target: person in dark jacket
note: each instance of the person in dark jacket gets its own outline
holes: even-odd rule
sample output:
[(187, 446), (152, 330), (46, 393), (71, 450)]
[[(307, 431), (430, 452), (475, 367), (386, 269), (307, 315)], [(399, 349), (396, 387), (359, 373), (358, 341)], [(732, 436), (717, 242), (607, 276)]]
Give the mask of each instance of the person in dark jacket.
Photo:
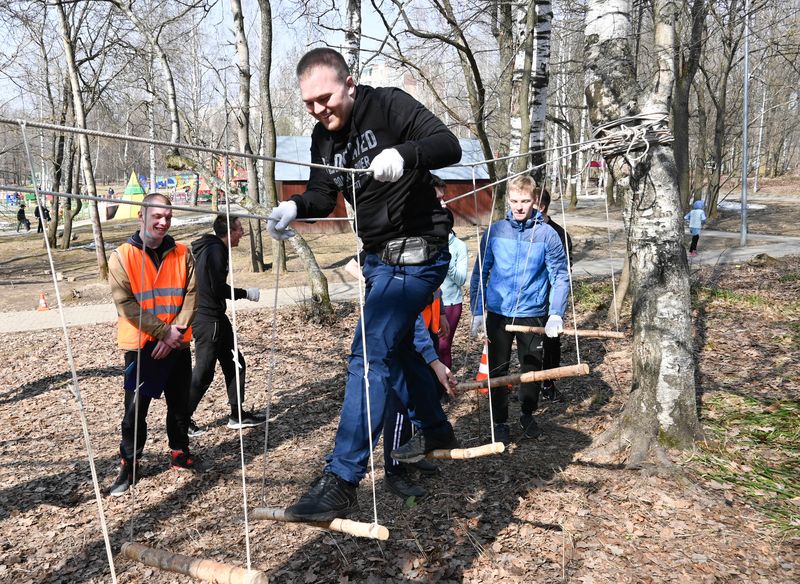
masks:
[(47, 207), (43, 205), (42, 207), (42, 212), (40, 215), (40, 209), (38, 204), (35, 209), (34, 214), (38, 222), (37, 233), (43, 233), (43, 219), (48, 222), (51, 220), (51, 216)]
[(17, 214), (17, 219), (18, 223), (16, 231), (19, 232), (20, 227), (24, 225), (26, 227), (26, 231), (30, 231), (30, 221), (27, 219), (25, 211), (25, 204), (21, 202)]
[[(503, 376), (508, 372), (512, 342), (516, 339), (520, 368), (523, 373), (542, 369), (541, 353), (542, 335), (534, 333), (515, 333), (504, 330), (507, 324), (544, 327), (546, 337), (554, 337), (562, 332), (569, 289), (569, 281), (565, 251), (555, 230), (545, 223), (535, 205), (540, 193), (531, 177), (521, 176), (508, 182), (509, 212), (505, 218), (490, 225), (481, 240), (482, 266), (479, 257), (475, 262), (470, 289), (470, 304), (473, 316), (472, 335), (477, 336), (484, 327), (488, 341), (488, 361), (491, 377)], [(523, 383), (520, 388), (521, 415), (520, 424), (525, 437), (536, 437), (540, 432), (532, 414), (538, 407), (540, 382)], [(508, 423), (508, 387), (492, 387), (491, 394), (495, 440), (507, 443), (511, 440)]]
[[(194, 413), (213, 380), (216, 363), (220, 363), (226, 383), (230, 413), (227, 426), (233, 429), (263, 425), (266, 420), (265, 416), (245, 410), (240, 404), (244, 402), (245, 362), (241, 352), (236, 352), (240, 369), (238, 391), (236, 380), (236, 363), (233, 356), (234, 346), (233, 328), (226, 314), (226, 301), (231, 299), (231, 289), (227, 282), (229, 262), (228, 247), (237, 247), (244, 231), (239, 218), (231, 218), (229, 235), (228, 219), (225, 214), (218, 214), (213, 224), (213, 234), (206, 234), (192, 243), (198, 292), (197, 311), (193, 327), (195, 343), (195, 365), (193, 370), (189, 400), (190, 411), (189, 436), (194, 437), (205, 433), (193, 420)], [(246, 298), (257, 303), (260, 296), (259, 288), (233, 288), (234, 299)]]
[[(558, 235), (567, 256), (570, 271), (573, 263), (572, 242), (571, 238), (564, 228), (554, 221), (548, 213), (551, 197), (549, 192), (542, 187), (537, 205), (542, 217), (542, 221), (554, 229)], [(561, 335), (554, 337), (544, 336), (543, 343), (542, 368), (546, 370), (559, 367), (561, 360)], [(563, 397), (557, 389), (553, 380), (545, 380), (542, 385), (541, 395), (545, 400), (562, 401)]]
[[(307, 52), (298, 63), (297, 72), (301, 96), (308, 113), (318, 120), (312, 134), (311, 161), (338, 168), (311, 168), (306, 192), (283, 202), (271, 212), (268, 229), (273, 238), (281, 240), (294, 235), (288, 224), (297, 218), (324, 217), (333, 211), (340, 191), (355, 209), (355, 228), (365, 252), (362, 269), (366, 284), (363, 340), (360, 323), (356, 328), (349, 358), (345, 395), (334, 447), (321, 476), (297, 502), (285, 510), (295, 520), (322, 521), (345, 516), (357, 508), (356, 486), (366, 474), (369, 457), (381, 430), (387, 397), (394, 390), (419, 431), (405, 444), (391, 452), (392, 458), (401, 462), (417, 462), (433, 449), (457, 447), (457, 440), (441, 406), (432, 375), (422, 357), (414, 349), (413, 338), (416, 319), (446, 275), (450, 257), (447, 242), (453, 220), (440, 205), (431, 182), (430, 170), (457, 163), (462, 155), (458, 140), (446, 126), (421, 104), (400, 89), (356, 85), (341, 54), (325, 47)], [(366, 408), (364, 344), (367, 348), (370, 415)], [(364, 172), (347, 172), (342, 167)]]

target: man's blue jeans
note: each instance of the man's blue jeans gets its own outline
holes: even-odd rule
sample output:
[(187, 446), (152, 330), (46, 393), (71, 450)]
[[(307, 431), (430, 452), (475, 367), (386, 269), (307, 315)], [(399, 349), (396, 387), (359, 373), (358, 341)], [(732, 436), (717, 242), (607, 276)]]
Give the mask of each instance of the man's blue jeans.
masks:
[(421, 431), (432, 434), (451, 432), (451, 428), (442, 409), (434, 382), (425, 362), (415, 349), (413, 343), (414, 327), (417, 316), (428, 303), (446, 276), (450, 255), (446, 248), (428, 264), (416, 266), (393, 266), (383, 263), (377, 254), (366, 254), (362, 271), (366, 281), (364, 316), (368, 370), (372, 443), (369, 438), (366, 398), (364, 386), (364, 365), (361, 322), (357, 325), (348, 362), (348, 378), (333, 452), (328, 456), (326, 470), (355, 485), (365, 476), (370, 453), (380, 437), (388, 391), (394, 391), (407, 410), (412, 421)]

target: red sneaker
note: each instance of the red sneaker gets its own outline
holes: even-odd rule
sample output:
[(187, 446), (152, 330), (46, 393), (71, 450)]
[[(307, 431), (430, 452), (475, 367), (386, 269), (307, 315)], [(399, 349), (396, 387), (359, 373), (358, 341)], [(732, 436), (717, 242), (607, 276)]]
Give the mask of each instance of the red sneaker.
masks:
[(175, 450), (170, 450), (171, 468), (181, 470), (193, 470), (195, 466), (195, 458), (189, 451)]

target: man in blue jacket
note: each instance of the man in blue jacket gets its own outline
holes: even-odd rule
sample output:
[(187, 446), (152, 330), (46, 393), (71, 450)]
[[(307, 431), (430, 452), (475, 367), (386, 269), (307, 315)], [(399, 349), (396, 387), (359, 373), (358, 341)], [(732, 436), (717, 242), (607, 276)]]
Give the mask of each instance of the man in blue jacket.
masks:
[[(356, 85), (341, 54), (329, 48), (312, 49), (299, 60), (296, 73), (305, 110), (318, 121), (312, 133), (311, 161), (338, 168), (311, 168), (307, 190), (274, 208), (267, 223), (271, 237), (281, 240), (294, 235), (289, 225), (294, 219), (326, 216), (334, 210), (339, 192), (355, 207), (355, 227), (365, 252), (362, 270), (366, 285), (363, 317), (365, 338), (357, 324), (349, 359), (345, 395), (334, 446), (321, 476), (314, 482), (307, 493), (285, 511), (290, 518), (307, 521), (326, 521), (345, 516), (357, 508), (356, 486), (366, 474), (370, 453), (379, 437), (388, 393), (394, 391), (420, 431), (390, 455), (400, 462), (418, 462), (431, 450), (458, 447), (453, 430), (443, 411), (428, 367), (413, 346), (415, 320), (447, 274), (450, 256), (446, 242), (453, 222), (436, 197), (429, 171), (459, 162), (461, 155), (460, 143), (441, 121), (417, 101), (399, 89)], [(368, 372), (370, 413), (368, 417), (365, 387), (365, 368)], [(339, 168), (364, 169), (364, 173), (349, 173)], [(365, 366), (364, 344), (367, 348), (368, 370)]]
[[(542, 336), (534, 333), (512, 333), (505, 330), (507, 324), (544, 327), (547, 337), (555, 337), (563, 331), (563, 319), (569, 292), (569, 281), (566, 256), (560, 239), (555, 230), (544, 222), (535, 206), (540, 194), (532, 177), (522, 176), (511, 180), (508, 185), (508, 200), (510, 209), (505, 218), (490, 225), (481, 240), (482, 264), (476, 259), (471, 280), (470, 301), (473, 316), (472, 335), (477, 335), (484, 327), (488, 341), (488, 360), (491, 378), (508, 374), (512, 342), (516, 338), (519, 361), (523, 373), (542, 369)], [(535, 437), (540, 433), (532, 413), (537, 409), (541, 383), (523, 383), (520, 388), (521, 413), (520, 424), (525, 437)], [(492, 388), (491, 400), (495, 425), (495, 439), (506, 444), (511, 440), (508, 422), (508, 389), (504, 386)]]

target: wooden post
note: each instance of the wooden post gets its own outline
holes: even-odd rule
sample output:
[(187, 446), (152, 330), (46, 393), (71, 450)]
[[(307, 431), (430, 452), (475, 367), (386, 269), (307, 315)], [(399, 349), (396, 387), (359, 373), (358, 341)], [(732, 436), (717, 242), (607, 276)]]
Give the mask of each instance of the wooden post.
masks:
[(589, 368), (587, 364), (560, 367), (544, 370), (511, 375), (471, 382), (459, 383), (457, 387), (457, 391), (466, 391), (484, 388), (488, 387), (489, 382), (495, 387), (504, 386), (519, 383), (524, 383), (556, 379), (584, 375), (589, 374)]
[(186, 555), (172, 553), (164, 550), (149, 547), (136, 543), (128, 542), (122, 545), (121, 556), (136, 561), (148, 566), (189, 576), (199, 580), (216, 584), (268, 584), (268, 576), (262, 572), (228, 565), (210, 560), (194, 558)]
[[(626, 334), (622, 332), (585, 329), (564, 329), (562, 335), (567, 336), (589, 337), (602, 338), (624, 339)], [(519, 325), (506, 325), (505, 330), (511, 332), (528, 332), (540, 334), (544, 334), (544, 327), (538, 327)]]
[(470, 459), (493, 454), (498, 454), (504, 452), (505, 446), (501, 441), (488, 444), (477, 447), (447, 450), (435, 450), (427, 454), (427, 458), (439, 460), (457, 460)]
[(299, 521), (287, 515), (284, 508), (256, 508), (250, 513), (250, 518), (256, 520), (272, 520), (286, 522), (300, 523), (332, 531), (344, 533), (355, 536), (376, 539), (386, 541), (389, 536), (389, 532), (387, 528), (378, 524), (357, 522), (351, 520), (338, 518), (331, 521), (320, 522), (306, 521)]

